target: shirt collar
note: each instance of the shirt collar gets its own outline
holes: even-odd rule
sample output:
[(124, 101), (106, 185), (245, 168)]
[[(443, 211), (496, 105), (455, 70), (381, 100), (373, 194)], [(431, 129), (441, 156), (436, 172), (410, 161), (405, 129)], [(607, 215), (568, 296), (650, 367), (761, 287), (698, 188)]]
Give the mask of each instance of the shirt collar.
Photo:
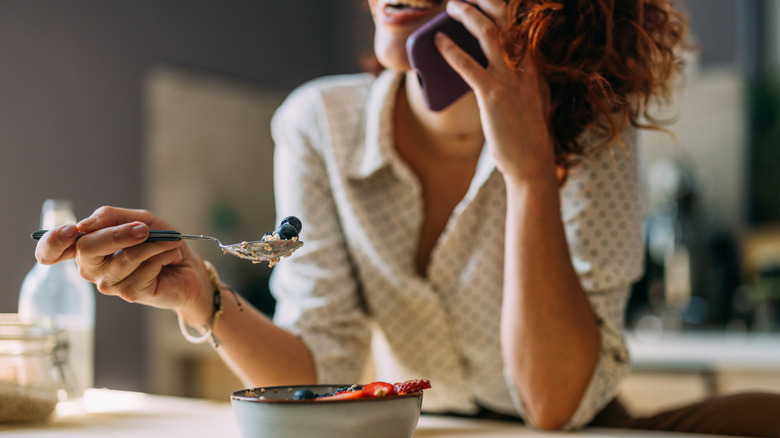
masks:
[(496, 171), (496, 163), (493, 155), (487, 146), (483, 144), (475, 173), (468, 190), (464, 198), (465, 200), (469, 200), (473, 199), (478, 191), (487, 180)]
[[(394, 134), (392, 129), (395, 104), (395, 97), (403, 80), (404, 74), (385, 69), (379, 76), (370, 89), (366, 111), (366, 123), (365, 144), (362, 157), (356, 161), (350, 174), (351, 179), (366, 179), (379, 170), (390, 165), (394, 153), (393, 149)], [(487, 147), (483, 145), (475, 174), (468, 191), (465, 199), (471, 199), (497, 167), (494, 158)]]
[(370, 88), (366, 110), (366, 122), (365, 143), (362, 156), (354, 162), (349, 176), (353, 179), (360, 179), (367, 178), (384, 167), (389, 165), (393, 153), (392, 148), (394, 137), (392, 128), (395, 102), (395, 98), (403, 79), (403, 74), (389, 70), (384, 70)]

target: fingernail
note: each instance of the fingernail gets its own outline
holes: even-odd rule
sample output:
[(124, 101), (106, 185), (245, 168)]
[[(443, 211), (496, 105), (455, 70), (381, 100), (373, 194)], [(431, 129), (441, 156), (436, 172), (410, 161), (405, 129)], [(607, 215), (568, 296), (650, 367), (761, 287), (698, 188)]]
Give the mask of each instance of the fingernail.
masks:
[(78, 224), (78, 226), (83, 227), (89, 226), (93, 224), (97, 219), (96, 217), (92, 216), (91, 216), (81, 220)]
[(132, 236), (137, 238), (146, 237), (147, 233), (147, 228), (144, 224), (140, 224), (135, 226), (131, 229)]
[(71, 238), (75, 236), (78, 232), (78, 228), (74, 225), (66, 225), (61, 231), (62, 236), (66, 237), (67, 238)]
[(456, 1), (448, 1), (446, 5), (446, 10), (448, 13), (453, 12), (457, 12), (458, 10), (458, 6)]

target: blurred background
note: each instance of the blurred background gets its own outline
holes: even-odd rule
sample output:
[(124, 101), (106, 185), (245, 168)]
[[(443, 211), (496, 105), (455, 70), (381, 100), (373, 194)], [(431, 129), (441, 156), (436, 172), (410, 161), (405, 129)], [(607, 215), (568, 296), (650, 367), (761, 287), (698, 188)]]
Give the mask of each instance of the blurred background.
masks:
[[(216, 235), (224, 242), (248, 240), (274, 227), (269, 119), (285, 95), (302, 82), (323, 75), (357, 72), (371, 49), (372, 25), (364, 0), (233, 1), (173, 0), (112, 1), (0, 0), (0, 225), (7, 231), (0, 259), (0, 312), (15, 312), (22, 279), (34, 263), (34, 243), (28, 235), (39, 227), (41, 203), (48, 198), (72, 199), (79, 219), (103, 204), (148, 209), (170, 220), (181, 232)], [(780, 388), (780, 307), (780, 79), (780, 2), (769, 0), (681, 0), (679, 5), (690, 13), (692, 36), (699, 49), (689, 57), (687, 81), (675, 107), (664, 112), (675, 117), (674, 138), (662, 133), (642, 133), (649, 189), (647, 274), (636, 286), (626, 314), (636, 371), (628, 386), (646, 400), (673, 387), (678, 399), (751, 386)], [(173, 315), (97, 294), (95, 386), (224, 399), (227, 389), (241, 389), (207, 345), (192, 346), (181, 339)], [(209, 244), (193, 244), (198, 251), (216, 264), (223, 277), (265, 312), (272, 314), (274, 304), (267, 291), (268, 267), (228, 260)]]

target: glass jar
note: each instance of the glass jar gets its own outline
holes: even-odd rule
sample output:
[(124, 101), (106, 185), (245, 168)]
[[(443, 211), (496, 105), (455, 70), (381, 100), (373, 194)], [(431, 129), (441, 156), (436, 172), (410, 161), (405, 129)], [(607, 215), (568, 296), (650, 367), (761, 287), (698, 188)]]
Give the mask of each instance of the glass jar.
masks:
[(0, 314), (0, 423), (12, 423), (38, 421), (48, 418), (56, 407), (59, 399), (59, 391), (66, 388), (67, 377), (69, 368), (67, 362), (68, 345), (65, 333), (43, 320), (36, 323), (22, 323), (17, 314)]

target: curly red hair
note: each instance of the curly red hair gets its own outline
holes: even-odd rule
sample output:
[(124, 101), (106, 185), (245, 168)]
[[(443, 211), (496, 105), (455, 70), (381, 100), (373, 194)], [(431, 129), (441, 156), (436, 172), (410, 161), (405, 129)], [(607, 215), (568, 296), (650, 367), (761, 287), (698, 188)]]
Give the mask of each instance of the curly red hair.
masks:
[[(558, 166), (569, 167), (584, 155), (621, 139), (620, 134), (629, 124), (639, 127), (660, 128), (661, 123), (648, 113), (648, 108), (653, 102), (668, 103), (672, 96), (672, 79), (680, 73), (683, 65), (679, 48), (684, 48), (687, 31), (687, 17), (675, 9), (672, 0), (509, 0), (510, 27), (502, 35), (509, 63), (519, 70), (524, 55), (531, 56), (549, 85), (551, 93), (551, 129), (556, 140), (556, 158)], [(597, 145), (589, 145), (582, 135), (590, 127), (605, 140)], [(644, 117), (649, 123), (639, 122)]]

